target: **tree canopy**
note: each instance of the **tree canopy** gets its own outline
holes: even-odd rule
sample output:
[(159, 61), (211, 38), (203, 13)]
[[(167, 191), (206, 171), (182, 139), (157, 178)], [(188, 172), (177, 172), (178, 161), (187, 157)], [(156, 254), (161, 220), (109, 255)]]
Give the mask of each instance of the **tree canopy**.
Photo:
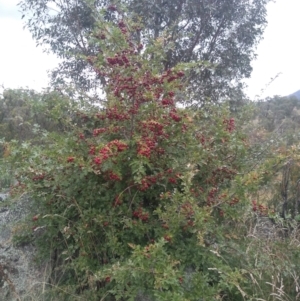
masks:
[(56, 54), (62, 61), (58, 68), (52, 72), (52, 82), (58, 84), (70, 79), (82, 88), (89, 90), (94, 87), (103, 86), (105, 82), (103, 78), (95, 77), (91, 72), (91, 67), (83, 57), (97, 53), (98, 49), (89, 43), (89, 35), (97, 26), (99, 12), (105, 12), (105, 22), (117, 22), (125, 16), (141, 21), (141, 28), (134, 38), (137, 43), (149, 44), (154, 39), (163, 39), (166, 55), (162, 63), (165, 69), (171, 68), (180, 62), (199, 62), (199, 65), (189, 77), (190, 91), (202, 102), (209, 100), (216, 101), (221, 98), (241, 96), (242, 87), (241, 80), (250, 76), (252, 70), (251, 62), (255, 57), (255, 47), (260, 39), (266, 24), (266, 5), (270, 0), (232, 0), (228, 1), (218, 0), (214, 1), (206, 0), (120, 0), (114, 1), (100, 0), (96, 1), (80, 0), (22, 0), (19, 5), (24, 14), (28, 16), (26, 25), (37, 42)]

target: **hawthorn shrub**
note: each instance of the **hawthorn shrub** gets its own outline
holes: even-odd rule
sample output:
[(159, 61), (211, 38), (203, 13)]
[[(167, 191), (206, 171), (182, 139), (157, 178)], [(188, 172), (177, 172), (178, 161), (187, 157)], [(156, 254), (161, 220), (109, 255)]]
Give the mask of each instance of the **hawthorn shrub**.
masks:
[(245, 281), (240, 271), (221, 257), (219, 248), (228, 238), (228, 225), (247, 208), (245, 193), (239, 173), (244, 164), (245, 142), (227, 108), (211, 105), (196, 111), (177, 106), (184, 91), (184, 84), (193, 65), (179, 65), (171, 69), (162, 70), (164, 39), (156, 40), (146, 48), (131, 41), (131, 36), (139, 32), (139, 26), (121, 18), (117, 24), (101, 22), (89, 41), (99, 46), (99, 54), (86, 57), (93, 71), (106, 78), (105, 102), (99, 106), (76, 111), (78, 122), (73, 124), (73, 130), (62, 133), (48, 133), (41, 131), (38, 144), (33, 140), (13, 150), (12, 155), (17, 170), (15, 175), (20, 182), (10, 189), (12, 194), (27, 190), (36, 202), (36, 211), (26, 231), (39, 232), (35, 240), (41, 251), (41, 258), (52, 257), (54, 283), (59, 288), (54, 295), (61, 300), (80, 298), (87, 300), (134, 300), (147, 297), (153, 300), (209, 300), (226, 299), (228, 292), (242, 296), (239, 283)]

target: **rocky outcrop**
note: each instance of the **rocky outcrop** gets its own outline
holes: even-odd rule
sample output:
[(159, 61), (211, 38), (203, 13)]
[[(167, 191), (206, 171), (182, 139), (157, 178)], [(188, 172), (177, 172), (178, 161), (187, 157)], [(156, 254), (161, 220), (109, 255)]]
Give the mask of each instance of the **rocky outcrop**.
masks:
[(43, 293), (44, 285), (43, 283), (46, 278), (47, 270), (47, 266), (46, 262), (42, 267), (37, 267), (35, 263), (35, 248), (32, 244), (23, 242), (24, 244), (16, 246), (13, 242), (13, 236), (14, 232), (24, 221), (27, 215), (30, 214), (31, 206), (30, 200), (26, 196), (16, 201), (9, 199), (7, 194), (0, 194), (1, 201), (0, 202), (0, 301), (15, 301), (42, 300), (38, 297)]

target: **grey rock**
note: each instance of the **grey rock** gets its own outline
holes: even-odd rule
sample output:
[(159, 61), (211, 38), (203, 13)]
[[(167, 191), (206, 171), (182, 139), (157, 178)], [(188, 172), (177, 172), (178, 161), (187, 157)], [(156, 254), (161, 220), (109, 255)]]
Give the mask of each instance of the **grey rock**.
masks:
[(0, 193), (0, 202), (4, 201), (5, 200), (9, 197), (9, 193)]
[(24, 221), (26, 217), (32, 210), (32, 203), (28, 197), (25, 196), (17, 200), (11, 200), (7, 199), (9, 204), (4, 206), (0, 207), (0, 301), (9, 301), (42, 300), (41, 296), (44, 289), (44, 284), (48, 277), (47, 269), (48, 264), (46, 259), (44, 266), (37, 266), (35, 263), (35, 257), (36, 251), (35, 246), (29, 243), (21, 246), (15, 246), (12, 241), (13, 239), (13, 229), (18, 226), (19, 223)]

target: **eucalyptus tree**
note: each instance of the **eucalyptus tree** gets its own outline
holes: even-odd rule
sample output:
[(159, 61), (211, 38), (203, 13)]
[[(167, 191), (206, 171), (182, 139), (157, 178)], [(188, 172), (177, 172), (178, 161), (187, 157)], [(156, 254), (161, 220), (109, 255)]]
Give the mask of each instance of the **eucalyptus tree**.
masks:
[(215, 101), (226, 98), (235, 98), (242, 97), (242, 79), (249, 77), (252, 71), (251, 62), (255, 57), (255, 48), (262, 36), (266, 23), (266, 6), (269, 0), (132, 0), (22, 0), (19, 5), (25, 16), (27, 26), (37, 43), (56, 54), (62, 61), (57, 69), (52, 72), (52, 83), (57, 84), (72, 80), (77, 86), (86, 90), (105, 85), (105, 80), (101, 77), (95, 78), (91, 72), (91, 67), (83, 57), (95, 54), (100, 50), (89, 44), (88, 37), (99, 21), (99, 14), (104, 14), (104, 22), (114, 22), (122, 18), (127, 17), (140, 20), (142, 24), (141, 30), (135, 41), (148, 45), (154, 39), (163, 39), (165, 44), (165, 57), (162, 63), (165, 69), (171, 68), (179, 62), (199, 62), (199, 65), (189, 77), (190, 91), (200, 103), (210, 100)]

